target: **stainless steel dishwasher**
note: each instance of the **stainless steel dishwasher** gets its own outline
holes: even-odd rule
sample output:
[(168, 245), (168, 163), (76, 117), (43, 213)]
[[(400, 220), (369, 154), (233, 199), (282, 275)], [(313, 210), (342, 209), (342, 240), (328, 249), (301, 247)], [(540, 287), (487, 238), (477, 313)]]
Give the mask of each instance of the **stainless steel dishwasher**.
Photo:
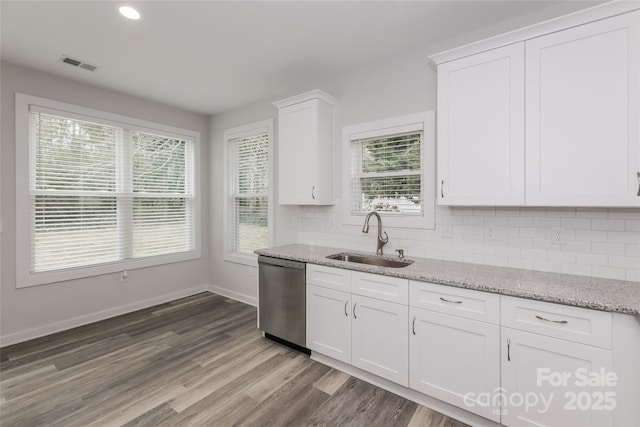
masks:
[(259, 276), (259, 306), (258, 327), (264, 332), (266, 337), (279, 341), (284, 340), (284, 344), (293, 344), (293, 347), (301, 351), (308, 352), (306, 348), (306, 264), (299, 262), (263, 256), (258, 256)]

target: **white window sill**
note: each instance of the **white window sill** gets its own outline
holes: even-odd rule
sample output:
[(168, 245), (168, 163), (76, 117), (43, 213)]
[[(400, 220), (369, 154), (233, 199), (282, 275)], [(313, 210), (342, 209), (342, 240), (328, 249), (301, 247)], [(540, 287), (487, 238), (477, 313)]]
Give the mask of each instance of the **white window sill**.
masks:
[(223, 256), (225, 261), (255, 267), (257, 267), (257, 255), (253, 254), (228, 253), (227, 253)]

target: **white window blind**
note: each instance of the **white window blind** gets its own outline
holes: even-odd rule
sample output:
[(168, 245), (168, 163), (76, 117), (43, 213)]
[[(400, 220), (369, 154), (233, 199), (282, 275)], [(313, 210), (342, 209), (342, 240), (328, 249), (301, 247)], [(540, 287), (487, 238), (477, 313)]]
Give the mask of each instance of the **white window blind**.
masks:
[(158, 255), (174, 254), (194, 249), (193, 204), (194, 200), (193, 141), (148, 133), (122, 126), (79, 119), (78, 115), (52, 114), (33, 105), (29, 114), (30, 130), (29, 200), (31, 209), (30, 246), (30, 273), (36, 273), (90, 266)]
[(422, 215), (423, 211), (422, 156), (421, 151), (422, 132), (410, 132), (378, 137), (351, 140), (351, 214), (356, 215), (376, 211), (399, 216)]
[(229, 144), (228, 168), (229, 174), (228, 231), (229, 251), (233, 253), (252, 255), (254, 250), (267, 247), (269, 234), (269, 147), (269, 132), (254, 135), (230, 139)]

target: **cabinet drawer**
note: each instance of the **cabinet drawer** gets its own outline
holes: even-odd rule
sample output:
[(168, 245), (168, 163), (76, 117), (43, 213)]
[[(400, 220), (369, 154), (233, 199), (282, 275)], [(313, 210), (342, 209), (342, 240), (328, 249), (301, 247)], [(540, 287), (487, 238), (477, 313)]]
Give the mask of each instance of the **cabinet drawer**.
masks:
[(346, 292), (350, 292), (351, 284), (351, 271), (337, 268), (318, 265), (308, 263), (306, 267), (306, 283), (327, 288), (334, 289)]
[(407, 305), (408, 303), (408, 280), (404, 279), (353, 271), (352, 274), (351, 293), (366, 296), (386, 301)]
[(612, 348), (612, 317), (611, 313), (564, 305), (520, 298), (502, 296), (501, 308), (502, 325), (516, 329), (532, 332), (548, 336), (608, 349)]
[(494, 324), (499, 324), (500, 320), (500, 296), (497, 294), (423, 282), (410, 281), (410, 305), (414, 307), (422, 308), (442, 313), (454, 315), (470, 319), (482, 321)]

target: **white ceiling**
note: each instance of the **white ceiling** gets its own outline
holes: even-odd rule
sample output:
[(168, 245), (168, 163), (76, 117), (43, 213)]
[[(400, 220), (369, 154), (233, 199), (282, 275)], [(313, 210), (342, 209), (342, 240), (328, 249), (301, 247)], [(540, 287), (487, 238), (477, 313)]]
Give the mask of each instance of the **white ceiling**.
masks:
[[(214, 114), (263, 100), (321, 87), (334, 76), (382, 59), (417, 49), (424, 49), (431, 53), (597, 4), (592, 1), (294, 1), (129, 1), (143, 13), (143, 19), (137, 22), (126, 20), (115, 12), (116, 1), (12, 1), (2, 0), (0, 4), (1, 24), (0, 58), (5, 61), (205, 114)], [(94, 72), (72, 67), (57, 61), (63, 53), (100, 67)]]

